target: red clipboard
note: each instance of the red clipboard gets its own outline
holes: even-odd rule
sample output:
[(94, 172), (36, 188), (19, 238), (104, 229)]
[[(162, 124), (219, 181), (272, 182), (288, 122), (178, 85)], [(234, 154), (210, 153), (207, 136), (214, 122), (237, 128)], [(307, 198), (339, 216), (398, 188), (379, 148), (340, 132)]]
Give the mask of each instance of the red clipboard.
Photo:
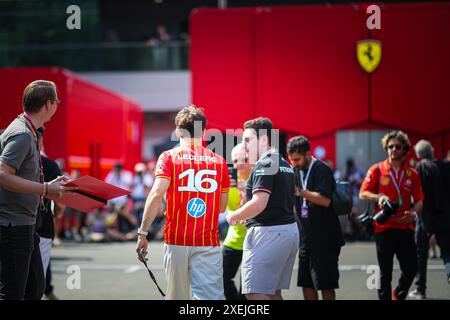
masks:
[(84, 176), (80, 178), (69, 182), (61, 183), (65, 186), (76, 186), (78, 189), (65, 194), (60, 198), (53, 196), (47, 196), (46, 198), (50, 199), (82, 212), (88, 212), (102, 207), (107, 205), (107, 201), (118, 197), (130, 194), (131, 192), (127, 190), (114, 186), (103, 181), (90, 176)]

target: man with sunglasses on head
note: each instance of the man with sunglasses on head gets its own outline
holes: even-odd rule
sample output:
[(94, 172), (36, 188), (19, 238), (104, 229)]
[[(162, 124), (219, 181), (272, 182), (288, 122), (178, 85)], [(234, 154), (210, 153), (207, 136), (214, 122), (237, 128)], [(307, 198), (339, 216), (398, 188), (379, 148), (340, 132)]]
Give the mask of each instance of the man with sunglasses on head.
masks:
[[(377, 256), (380, 269), (380, 288), (378, 292), (379, 300), (404, 300), (413, 281), (417, 271), (416, 247), (414, 237), (414, 222), (422, 211), (424, 197), (419, 174), (405, 162), (405, 157), (411, 146), (408, 136), (403, 131), (393, 131), (382, 137), (382, 144), (388, 155), (387, 159), (372, 166), (368, 171), (360, 190), (360, 199), (376, 202), (378, 206), (375, 211), (378, 212), (383, 209), (383, 205), (386, 200), (397, 204), (398, 208), (386, 222), (382, 223), (374, 221)], [(400, 263), (401, 275), (397, 287), (391, 289), (394, 254)]]

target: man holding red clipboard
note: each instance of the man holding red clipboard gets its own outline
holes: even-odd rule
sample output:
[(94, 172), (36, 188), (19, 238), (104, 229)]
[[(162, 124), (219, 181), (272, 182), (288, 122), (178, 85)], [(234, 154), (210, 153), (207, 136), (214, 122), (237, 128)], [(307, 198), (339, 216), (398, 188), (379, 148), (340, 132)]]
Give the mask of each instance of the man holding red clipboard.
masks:
[[(58, 107), (59, 102), (55, 83), (48, 81), (38, 80), (29, 84), (24, 91), (22, 104), (24, 112), (12, 121), (0, 137), (0, 259), (1, 269), (0, 286), (1, 290), (0, 295), (9, 300), (40, 299), (44, 293), (45, 281), (39, 247), (39, 239), (35, 231), (36, 218), (38, 206), (43, 204), (43, 196), (62, 197), (67, 191), (76, 190), (75, 186), (63, 186), (62, 182), (67, 178), (60, 177), (48, 183), (44, 181), (42, 162), (39, 149), (37, 128), (41, 127), (52, 118)], [(27, 297), (25, 297), (25, 289), (30, 277), (34, 277), (32, 290), (27, 290)]]

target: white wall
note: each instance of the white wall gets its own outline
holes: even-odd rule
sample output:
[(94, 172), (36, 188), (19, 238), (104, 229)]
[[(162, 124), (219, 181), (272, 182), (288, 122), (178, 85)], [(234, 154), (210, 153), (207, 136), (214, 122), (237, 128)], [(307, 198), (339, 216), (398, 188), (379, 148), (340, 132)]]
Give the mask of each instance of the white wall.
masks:
[[(89, 81), (114, 91), (120, 94), (131, 98), (140, 104), (144, 111), (147, 115), (164, 112), (178, 112), (182, 107), (191, 103), (191, 96), (190, 71), (174, 71), (152, 72), (148, 71), (124, 72), (108, 71), (110, 72), (94, 72), (78, 73), (79, 76)], [(155, 119), (151, 116), (144, 116), (144, 128), (142, 146), (142, 151), (143, 159), (151, 159), (159, 156), (153, 153), (153, 147), (162, 143), (171, 133), (174, 129), (174, 123), (173, 118), (169, 118), (165, 119), (160, 116)]]
[(82, 78), (115, 91), (121, 94), (129, 97), (139, 103), (145, 112), (158, 112), (177, 111), (182, 107), (191, 103), (191, 94), (190, 71), (163, 71), (159, 72), (151, 71), (142, 71), (124, 72), (111, 71), (107, 72), (92, 72), (78, 73)]

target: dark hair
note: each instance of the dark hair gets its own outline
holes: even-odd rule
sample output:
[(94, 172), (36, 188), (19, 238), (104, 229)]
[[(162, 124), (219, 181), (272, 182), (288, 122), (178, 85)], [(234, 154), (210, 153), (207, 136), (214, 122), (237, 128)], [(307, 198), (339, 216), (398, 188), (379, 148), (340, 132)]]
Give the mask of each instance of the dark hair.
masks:
[(30, 83), (24, 90), (22, 102), (23, 110), (28, 113), (38, 113), (48, 100), (52, 101), (56, 100), (56, 86), (54, 82), (43, 80), (37, 80)]
[(307, 152), (311, 150), (310, 144), (308, 139), (304, 136), (301, 135), (299, 136), (292, 137), (288, 142), (287, 145), (287, 150), (288, 154), (294, 153), (294, 152), (302, 154), (306, 154)]
[(257, 138), (259, 139), (262, 135), (266, 135), (268, 138), (268, 144), (271, 145), (272, 133), (273, 126), (271, 120), (267, 118), (261, 117), (259, 117), (254, 119), (246, 121), (243, 125), (244, 129), (254, 129), (256, 133)]
[(201, 122), (201, 131), (205, 130), (207, 124), (207, 120), (203, 108), (200, 108), (194, 105), (189, 106), (185, 107), (180, 111), (178, 113), (175, 119), (175, 124), (177, 128), (186, 130), (190, 135), (190, 137), (194, 137), (195, 122)]
[(388, 144), (391, 139), (398, 139), (401, 143), (403, 145), (404, 155), (406, 155), (410, 149), (411, 143), (406, 133), (400, 130), (396, 130), (388, 133), (382, 138), (382, 145), (386, 152), (387, 150)]

